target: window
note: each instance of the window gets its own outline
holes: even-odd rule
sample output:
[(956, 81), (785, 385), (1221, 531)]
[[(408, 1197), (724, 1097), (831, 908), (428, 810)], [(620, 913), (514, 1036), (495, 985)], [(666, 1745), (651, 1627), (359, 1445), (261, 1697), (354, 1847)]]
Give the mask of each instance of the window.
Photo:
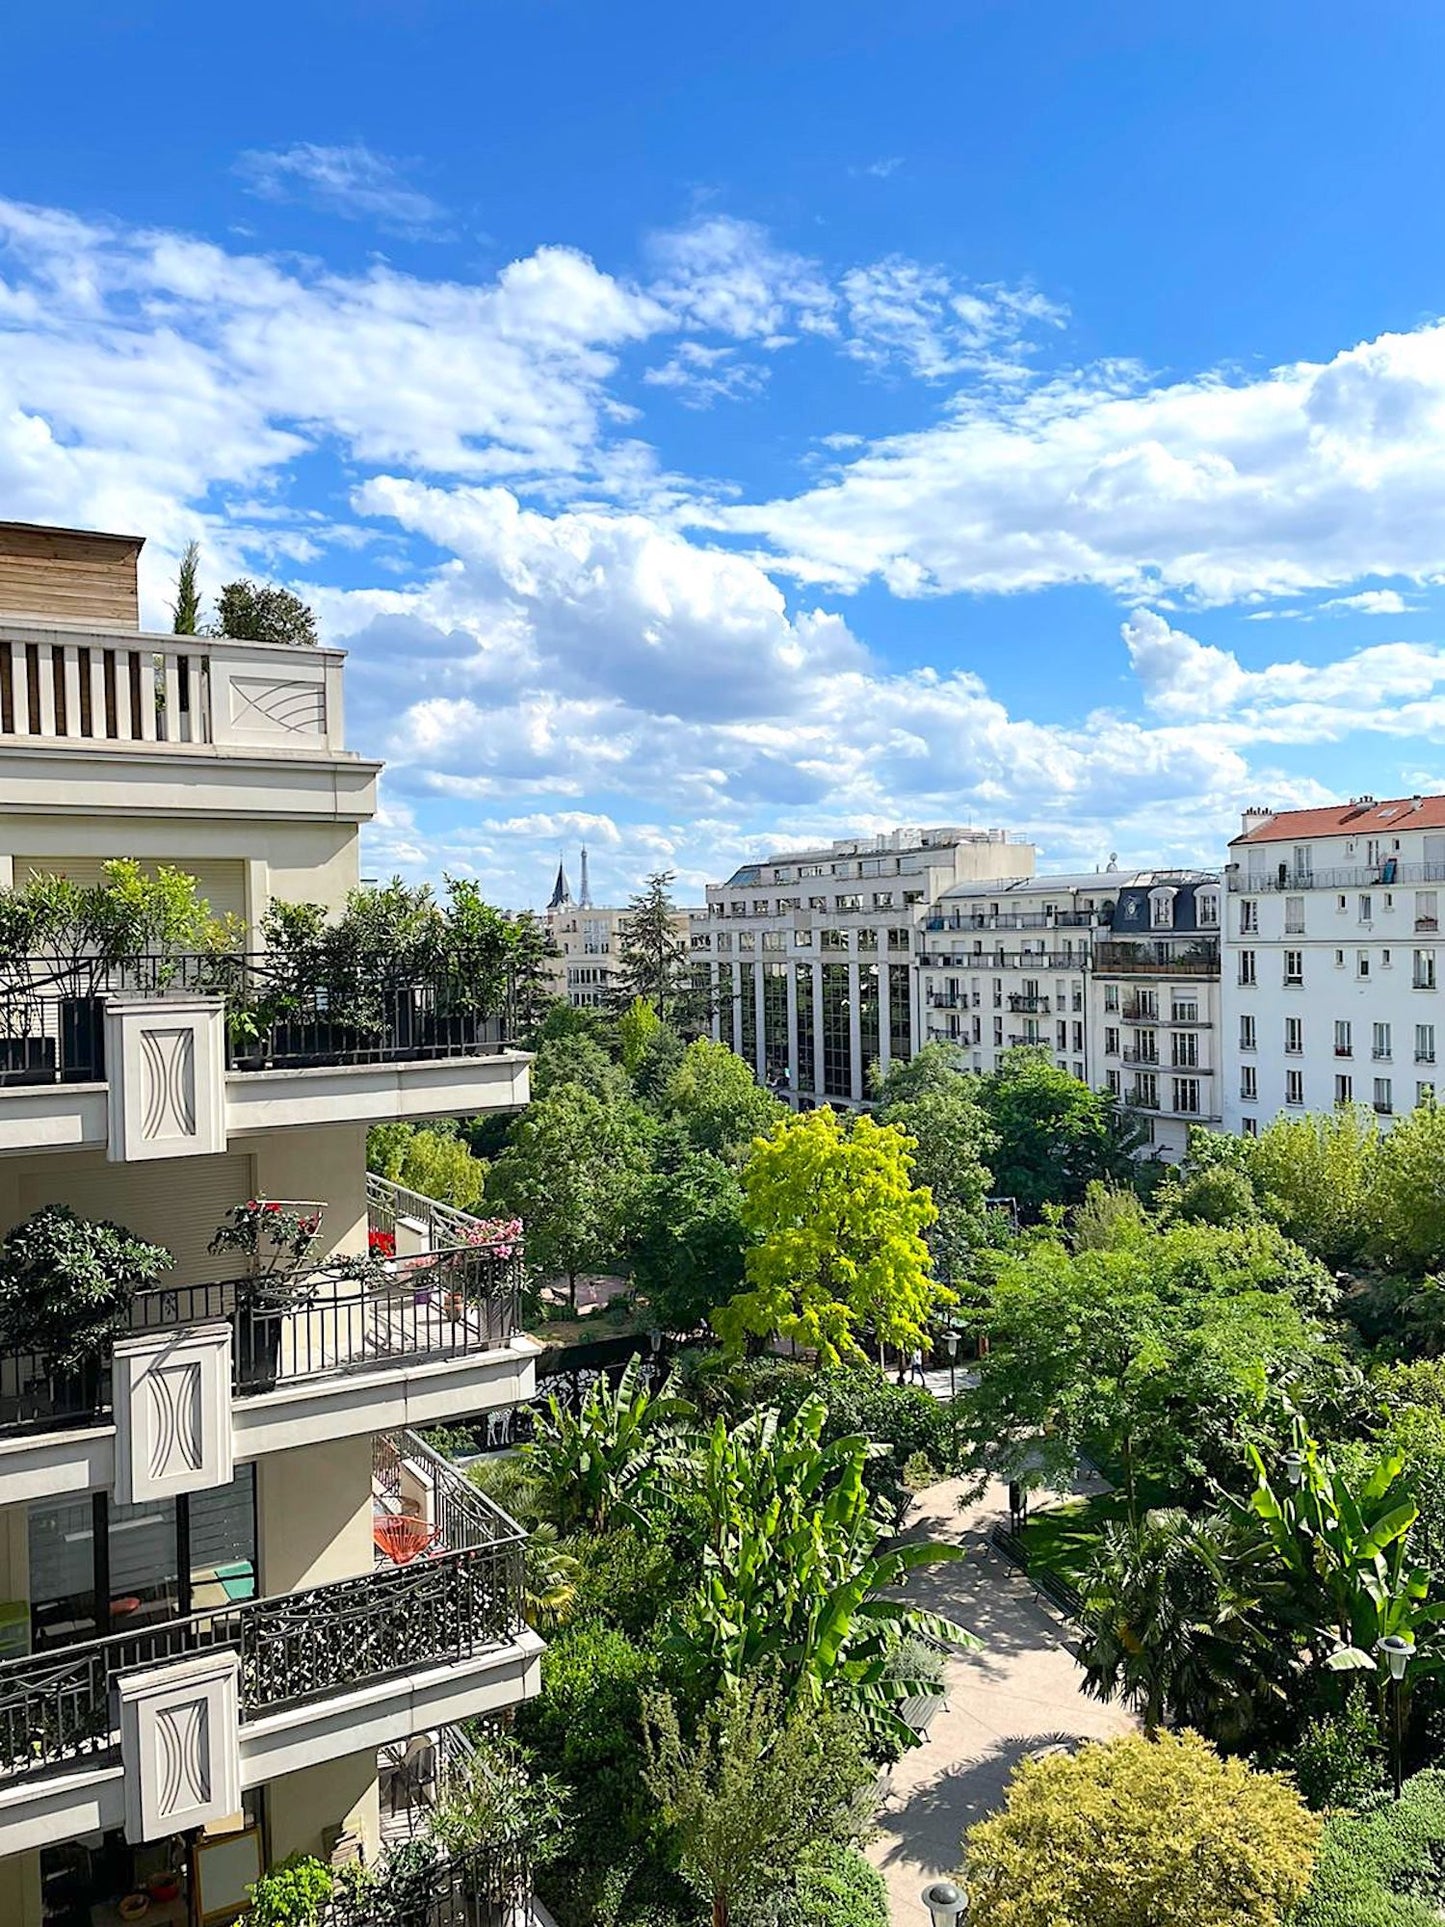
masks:
[(860, 894), (854, 893), (843, 893), (836, 896), (834, 900), (835, 909), (841, 913), (848, 913), (860, 911), (862, 907), (862, 899)]
[(1302, 1106), (1304, 1102), (1303, 1073), (1297, 1069), (1286, 1070), (1285, 1083), (1285, 1102), (1287, 1106), (1296, 1107)]
[[(907, 967), (893, 966), (888, 971), (888, 1017), (891, 1061), (898, 1062), (910, 1059), (913, 1053), (911, 976)], [(978, 1042), (979, 1026), (976, 1017), (973, 1021), (973, 1040)]]
[(1241, 950), (1238, 955), (1238, 981), (1241, 986), (1253, 986), (1257, 983), (1256, 968), (1256, 953), (1252, 950)]
[(1160, 889), (1151, 893), (1151, 927), (1155, 929), (1172, 929), (1174, 920), (1173, 906), (1175, 893), (1172, 889)]
[(806, 949), (811, 946), (813, 939), (811, 929), (796, 928), (793, 933), (794, 949)]
[(1334, 1054), (1338, 1057), (1352, 1057), (1352, 1026), (1350, 1020), (1336, 1020), (1334, 1027)]
[(876, 953), (878, 948), (878, 933), (875, 929), (861, 928), (856, 932), (856, 948), (861, 953)]
[(1283, 981), (1286, 986), (1298, 986), (1303, 984), (1303, 951), (1296, 949), (1288, 949), (1284, 952)]
[(1104, 1040), (1105, 1055), (1118, 1055), (1120, 1048), (1120, 1032), (1118, 1028), (1110, 1027), (1105, 1029)]
[(1251, 1014), (1241, 1014), (1240, 1021), (1239, 1047), (1241, 1051), (1254, 1051), (1256, 1047), (1256, 1018)]
[(1372, 1026), (1372, 1057), (1376, 1060), (1390, 1059), (1392, 1053), (1391, 1025), (1387, 1022), (1375, 1022)]
[(1378, 1115), (1389, 1115), (1393, 1113), (1392, 1090), (1392, 1080), (1388, 1077), (1376, 1077), (1373, 1081), (1373, 1108)]
[(1436, 1102), (1434, 1082), (1417, 1082), (1416, 1087), (1416, 1107), (1432, 1108)]
[(1106, 1013), (1117, 1013), (1120, 1008), (1120, 988), (1117, 984), (1111, 983), (1104, 986), (1104, 1009)]
[(715, 948), (720, 952), (732, 951), (733, 943), (732, 932), (721, 932), (717, 934)]
[(852, 1070), (849, 1005), (849, 967), (845, 964), (824, 964), (822, 968), (821, 1031), (823, 1066), (823, 1088), (825, 1096), (851, 1096)]
[(769, 902), (766, 898), (752, 901), (752, 913), (754, 917), (766, 917), (769, 913)]
[(1122, 1072), (1114, 1067), (1106, 1071), (1106, 1085), (1110, 1094), (1117, 1098), (1122, 1094)]
[(1171, 1018), (1174, 1023), (1196, 1024), (1200, 1021), (1198, 1000), (1190, 993), (1175, 993), (1171, 1008)]
[(1243, 899), (1240, 903), (1239, 931), (1241, 935), (1257, 934), (1259, 929), (1257, 900)]
[(738, 940), (737, 947), (740, 952), (754, 952), (756, 948), (756, 932), (748, 929), (737, 933)]
[(1285, 1053), (1292, 1055), (1300, 1055), (1303, 1051), (1303, 1019), (1296, 1017), (1287, 1017), (1285, 1021), (1284, 1040)]
[(1004, 1040), (1003, 1018), (996, 1015), (993, 1020), (993, 1041), (995, 1048), (1002, 1047)]
[(1219, 896), (1216, 890), (1199, 891), (1196, 898), (1197, 918), (1200, 929), (1217, 929), (1219, 922)]
[(1252, 1065), (1241, 1066), (1240, 1081), (1240, 1094), (1242, 1101), (1257, 1101), (1257, 1068)]
[(1373, 900), (1371, 894), (1361, 894), (1358, 899), (1358, 921), (1365, 924), (1371, 923), (1373, 916)]
[(1334, 954), (1336, 968), (1343, 968), (1346, 960), (1345, 955), (1345, 951), (1341, 948), (1337, 948)]
[(786, 933), (780, 930), (767, 930), (762, 933), (762, 948), (764, 952), (782, 952), (786, 946)]
[(1347, 907), (1347, 896), (1342, 893), (1337, 896), (1337, 912), (1342, 913), (1346, 911)]
[(1356, 952), (1356, 974), (1359, 979), (1368, 979), (1370, 972), (1370, 954), (1368, 950), (1361, 949)]
[(1415, 1025), (1415, 1059), (1416, 1063), (1434, 1064), (1436, 1060), (1435, 1045), (1435, 1026), (1427, 1023)]
[(1156, 1072), (1139, 1072), (1136, 1078), (1132, 1101), (1139, 1108), (1155, 1110), (1159, 1109), (1158, 1078)]
[(1434, 931), (1438, 929), (1438, 891), (1416, 891), (1414, 902), (1414, 926), (1417, 931)]
[(1241, 1134), (1246, 1137), (1258, 1137), (1259, 1120), (1251, 1116), (1241, 1119)]
[(1197, 1115), (1200, 1110), (1200, 1084), (1197, 1078), (1174, 1078), (1173, 1083), (1173, 1110), (1178, 1114)]
[(729, 907), (730, 915), (734, 918), (741, 918), (747, 915), (747, 907), (743, 900), (734, 900)]
[(1193, 1032), (1176, 1032), (1172, 1039), (1172, 1065), (1176, 1068), (1196, 1069), (1199, 1064), (1199, 1036)]
[(1335, 1079), (1335, 1093), (1334, 1102), (1337, 1107), (1348, 1106), (1353, 1100), (1353, 1082), (1352, 1075), (1347, 1073), (1337, 1073)]
[(887, 935), (888, 949), (891, 954), (908, 954), (910, 947), (910, 933), (907, 927), (895, 927), (889, 929)]
[(784, 914), (801, 909), (801, 898), (797, 897), (778, 898), (776, 906), (778, 914)]
[(848, 947), (846, 932), (835, 929), (825, 929), (820, 934), (820, 949), (827, 951), (846, 951)]
[(1157, 1033), (1151, 1030), (1141, 1030), (1136, 1033), (1136, 1042), (1134, 1056), (1135, 1062), (1146, 1063), (1158, 1063)]
[(1287, 896), (1285, 900), (1285, 917), (1284, 926), (1286, 934), (1303, 934), (1305, 927), (1305, 899), (1301, 896)]
[(1417, 989), (1435, 990), (1436, 986), (1435, 954), (1433, 950), (1416, 949), (1413, 954), (1413, 987)]
[(872, 893), (872, 906), (875, 910), (880, 909), (887, 909), (893, 907), (893, 893), (889, 891)]
[(827, 912), (828, 907), (828, 899), (824, 896), (810, 896), (807, 901), (809, 911), (815, 913)]

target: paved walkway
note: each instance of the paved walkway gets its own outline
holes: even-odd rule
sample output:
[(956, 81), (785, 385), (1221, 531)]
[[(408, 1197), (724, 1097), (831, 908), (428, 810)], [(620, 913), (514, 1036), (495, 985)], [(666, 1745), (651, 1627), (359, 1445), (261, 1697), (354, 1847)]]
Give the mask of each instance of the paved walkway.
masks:
[(922, 1493), (910, 1518), (910, 1535), (964, 1542), (968, 1552), (965, 1561), (921, 1569), (910, 1577), (908, 1596), (966, 1626), (984, 1641), (982, 1650), (950, 1659), (947, 1677), (948, 1706), (934, 1720), (926, 1743), (896, 1763), (868, 1857), (882, 1870), (889, 1885), (894, 1927), (929, 1927), (920, 1896), (924, 1886), (959, 1866), (961, 1837), (968, 1826), (1001, 1804), (1009, 1775), (1020, 1758), (1035, 1748), (1063, 1739), (1105, 1738), (1129, 1729), (1133, 1721), (1122, 1709), (1085, 1697), (1073, 1658), (1061, 1643), (1066, 1629), (1041, 1606), (1026, 1579), (987, 1546), (988, 1530), (1008, 1514), (1004, 1488), (996, 1485), (961, 1513), (962, 1484), (949, 1480)]

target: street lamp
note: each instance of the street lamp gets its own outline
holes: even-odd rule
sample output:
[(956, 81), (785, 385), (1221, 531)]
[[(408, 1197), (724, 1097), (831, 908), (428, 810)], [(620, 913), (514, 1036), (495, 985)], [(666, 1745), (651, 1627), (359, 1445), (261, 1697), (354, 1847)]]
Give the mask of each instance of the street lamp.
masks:
[(944, 1880), (932, 1883), (922, 1890), (921, 1899), (931, 1918), (932, 1927), (963, 1927), (970, 1905), (966, 1888), (962, 1888), (951, 1881)]
[(1300, 1451), (1293, 1449), (1282, 1455), (1280, 1464), (1286, 1478), (1291, 1486), (1297, 1488), (1303, 1484), (1306, 1466), (1304, 1455)]
[(1380, 1638), (1376, 1644), (1376, 1655), (1387, 1664), (1389, 1676), (1389, 1693), (1392, 1704), (1390, 1740), (1393, 1784), (1396, 1800), (1400, 1797), (1402, 1786), (1401, 1704), (1403, 1696), (1403, 1682), (1409, 1662), (1414, 1652), (1414, 1641), (1407, 1636), (1392, 1634)]

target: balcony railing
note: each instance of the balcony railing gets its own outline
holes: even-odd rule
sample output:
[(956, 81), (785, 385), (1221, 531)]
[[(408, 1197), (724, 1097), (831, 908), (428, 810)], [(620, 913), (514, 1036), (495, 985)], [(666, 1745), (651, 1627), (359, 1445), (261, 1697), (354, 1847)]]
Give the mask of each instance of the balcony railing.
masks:
[(1096, 975), (1173, 975), (1204, 978), (1218, 977), (1220, 968), (1217, 938), (1201, 938), (1185, 945), (1143, 941), (1127, 944), (1102, 942), (1094, 948), (1093, 968)]
[(1025, 1013), (1049, 1014), (1052, 1005), (1049, 996), (1015, 993), (1008, 996), (1008, 1007), (1012, 1013)]
[(1084, 928), (1094, 927), (1100, 920), (1096, 913), (1067, 911), (1051, 915), (1039, 913), (945, 913), (928, 918), (924, 927), (930, 931), (942, 930)]
[(478, 1845), (451, 1856), (440, 1857), (419, 1871), (409, 1853), (398, 1893), (385, 1883), (386, 1864), (380, 1866), (385, 1896), (340, 1893), (327, 1902), (316, 1918), (316, 1927), (512, 1927), (523, 1918), (532, 1878), (525, 1843), (519, 1840), (499, 1845)]
[(927, 951), (919, 953), (918, 960), (921, 967), (928, 968), (986, 971), (1006, 968), (1040, 972), (1055, 970), (1084, 970), (1089, 963), (1086, 952), (1020, 951), (995, 950), (991, 952), (957, 951)]
[(483, 1056), (503, 1050), (515, 1033), (513, 983), (505, 970), (447, 959), (417, 965), (395, 964), (382, 957), (360, 958), (344, 970), (299, 965), (294, 959), (263, 954), (145, 955), (119, 961), (93, 959), (0, 958), (0, 1086), (104, 1080), (104, 999), (196, 994), (223, 997), (227, 1006), (227, 1067), (233, 1071), (396, 1063)]
[(436, 1250), (473, 1243), (485, 1235), (485, 1223), (471, 1213), (432, 1198), (372, 1172), (367, 1172), (366, 1187), (369, 1230), (395, 1236), (397, 1220), (409, 1220), (424, 1227), (428, 1248)]
[(1227, 888), (1233, 893), (1245, 895), (1325, 889), (1342, 890), (1445, 882), (1445, 864), (1386, 858), (1371, 864), (1326, 868), (1299, 869), (1282, 862), (1267, 870), (1244, 870), (1233, 864), (1226, 871)]
[[(223, 1320), (232, 1326), (233, 1395), (260, 1395), (286, 1384), (372, 1370), (385, 1365), (490, 1352), (507, 1344), (517, 1328), (521, 1262), (518, 1248), (501, 1255), (481, 1248), (462, 1248), (384, 1263), (335, 1263), (279, 1283), (275, 1278), (157, 1287), (137, 1293), (130, 1310), (131, 1334)], [(46, 1430), (98, 1422), (111, 1411), (110, 1358), (76, 1369), (58, 1369), (40, 1353), (0, 1352), (0, 1431)]]
[(336, 651), (290, 648), (228, 640), (156, 634), (125, 636), (99, 633), (67, 639), (41, 621), (4, 621), (0, 638), (0, 736), (34, 740), (137, 744), (339, 749), (341, 655)]
[(509, 1643), (522, 1624), (522, 1557), (525, 1533), (478, 1492), (467, 1522), (473, 1541), (330, 1584), (207, 1610), (131, 1633), (0, 1663), (0, 1780), (114, 1757), (119, 1746), (111, 1691), (120, 1675), (219, 1648), (239, 1655), (242, 1721), (430, 1666), (457, 1664)]

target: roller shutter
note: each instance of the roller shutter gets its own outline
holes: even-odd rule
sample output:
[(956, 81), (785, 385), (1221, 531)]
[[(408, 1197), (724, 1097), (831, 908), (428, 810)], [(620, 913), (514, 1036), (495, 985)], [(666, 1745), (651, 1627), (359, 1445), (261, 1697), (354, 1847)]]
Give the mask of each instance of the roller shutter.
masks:
[(49, 1203), (64, 1203), (81, 1216), (117, 1221), (141, 1238), (166, 1246), (177, 1258), (173, 1275), (177, 1282), (203, 1282), (235, 1276), (245, 1265), (234, 1253), (211, 1256), (205, 1248), (228, 1210), (252, 1195), (252, 1158), (246, 1154), (227, 1154), (134, 1165), (104, 1164), (63, 1170), (57, 1165), (46, 1171), (25, 1174), (20, 1183), (21, 1216)]
[[(199, 891), (208, 901), (215, 916), (232, 914), (245, 919), (245, 865), (238, 859), (176, 858), (166, 861), (196, 878)], [(103, 882), (103, 866), (109, 856), (16, 857), (14, 867), (16, 885), (21, 885), (37, 874), (62, 874), (81, 887), (93, 887)], [(154, 872), (155, 864), (147, 859), (141, 868)]]

